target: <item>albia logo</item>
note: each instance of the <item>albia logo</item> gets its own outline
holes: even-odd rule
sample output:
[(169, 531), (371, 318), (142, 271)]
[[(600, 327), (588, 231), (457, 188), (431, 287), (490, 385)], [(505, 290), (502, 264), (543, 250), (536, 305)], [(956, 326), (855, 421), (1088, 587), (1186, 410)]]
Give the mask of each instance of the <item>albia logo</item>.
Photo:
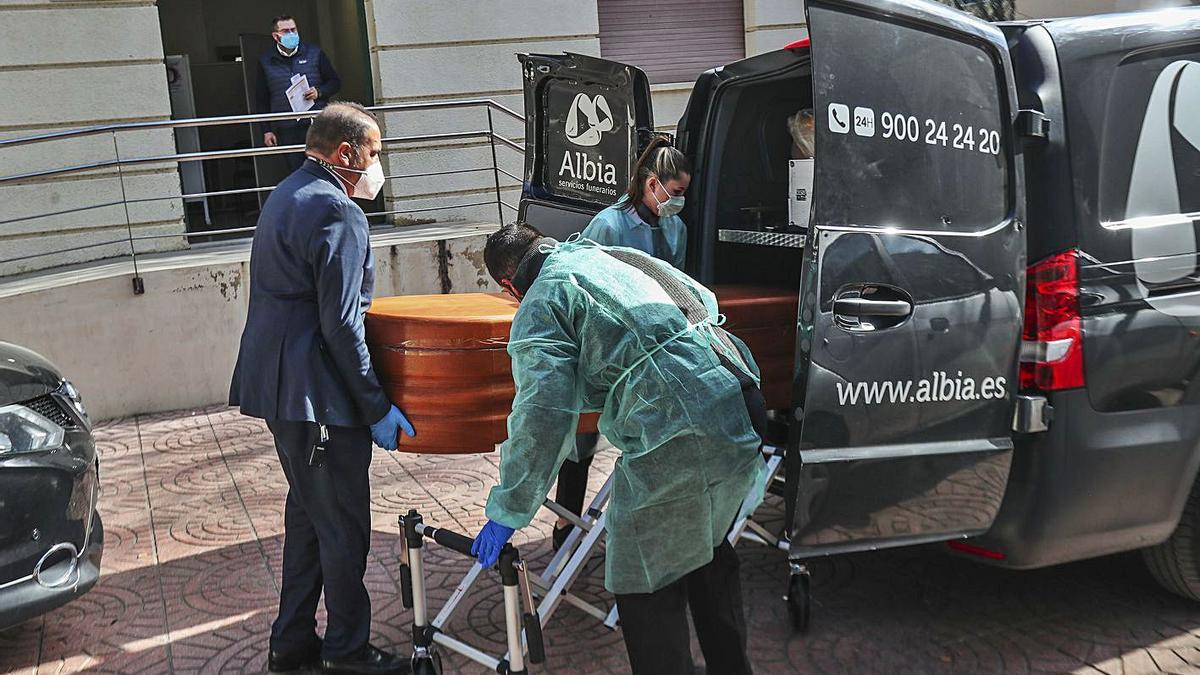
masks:
[(579, 93), (573, 100), (566, 119), (565, 130), (567, 140), (576, 145), (584, 147), (592, 147), (599, 144), (603, 133), (610, 131), (614, 128), (614, 121), (610, 107), (604, 96), (597, 94), (593, 99), (584, 93)]

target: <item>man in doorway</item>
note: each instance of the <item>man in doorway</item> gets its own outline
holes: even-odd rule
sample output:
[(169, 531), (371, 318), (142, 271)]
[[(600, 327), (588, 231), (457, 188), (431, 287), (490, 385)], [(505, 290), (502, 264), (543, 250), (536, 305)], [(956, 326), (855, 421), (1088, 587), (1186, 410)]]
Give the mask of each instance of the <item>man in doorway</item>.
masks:
[[(313, 109), (319, 110), (325, 108), (330, 98), (340, 91), (341, 81), (332, 64), (322, 50), (315, 44), (301, 41), (296, 21), (292, 16), (282, 15), (273, 19), (271, 34), (275, 41), (275, 49), (260, 56), (256, 97), (257, 113), (292, 112), (286, 92), (301, 76), (306, 77), (309, 87), (304, 94), (305, 99), (314, 101)], [(289, 119), (264, 124), (262, 140), (265, 146), (304, 144), (311, 120)], [(302, 152), (285, 155), (290, 170), (295, 171), (305, 160)]]
[[(400, 430), (412, 437), (415, 431), (400, 410), (389, 401), (373, 370), (365, 342), (364, 315), (373, 294), (373, 258), (369, 244), (367, 218), (351, 196), (372, 200), (385, 180), (379, 163), (380, 133), (375, 116), (357, 104), (336, 103), (320, 112), (307, 135), (307, 160), (270, 194), (259, 218), (252, 244), (248, 314), (231, 385), (230, 403), (249, 416), (265, 419), (289, 486), (284, 513), (285, 531), (279, 613), (272, 627), (268, 665), (270, 672), (287, 672), (319, 665), (324, 673), (407, 673), (409, 662), (369, 645), (371, 606), (364, 579), (371, 532), (369, 471), (373, 442), (387, 450), (397, 450)], [(323, 591), (328, 620), (323, 642), (317, 635), (315, 613)]]

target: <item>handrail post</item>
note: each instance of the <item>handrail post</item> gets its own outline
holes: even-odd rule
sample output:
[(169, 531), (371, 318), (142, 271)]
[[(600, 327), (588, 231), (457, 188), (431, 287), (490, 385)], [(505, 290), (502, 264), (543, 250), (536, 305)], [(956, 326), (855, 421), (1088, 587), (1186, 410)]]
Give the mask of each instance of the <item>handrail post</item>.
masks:
[(497, 225), (502, 227), (505, 223), (505, 218), (500, 183), (500, 178), (496, 148), (495, 133), (491, 103), (485, 104), (487, 113), (489, 140), (493, 164), (493, 169), (496, 199), (499, 219)]
[(132, 279), (133, 291), (135, 295), (140, 295), (145, 293), (144, 281), (140, 276), (138, 269), (136, 247), (133, 238), (130, 211), (124, 182), (123, 171), (115, 128), (110, 132), (112, 139), (121, 193), (121, 197), (126, 219), (128, 241), (131, 253), (134, 275)]

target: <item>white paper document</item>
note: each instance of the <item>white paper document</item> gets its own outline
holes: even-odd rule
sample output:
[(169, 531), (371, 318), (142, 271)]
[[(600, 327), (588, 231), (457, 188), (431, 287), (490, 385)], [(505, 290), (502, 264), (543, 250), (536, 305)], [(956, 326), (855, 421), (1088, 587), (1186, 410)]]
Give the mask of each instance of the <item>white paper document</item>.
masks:
[(303, 112), (312, 108), (316, 104), (314, 100), (305, 99), (305, 94), (310, 88), (306, 75), (301, 75), (297, 77), (294, 75), (292, 84), (286, 91), (286, 95), (293, 112)]

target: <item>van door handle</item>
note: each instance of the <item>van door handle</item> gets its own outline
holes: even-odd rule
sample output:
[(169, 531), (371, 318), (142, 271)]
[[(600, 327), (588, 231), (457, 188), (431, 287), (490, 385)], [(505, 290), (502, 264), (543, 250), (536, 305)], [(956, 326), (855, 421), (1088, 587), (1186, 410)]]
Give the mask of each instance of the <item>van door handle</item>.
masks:
[(835, 298), (833, 309), (834, 314), (845, 316), (860, 317), (908, 317), (912, 312), (912, 304), (903, 300), (876, 300), (857, 297)]

